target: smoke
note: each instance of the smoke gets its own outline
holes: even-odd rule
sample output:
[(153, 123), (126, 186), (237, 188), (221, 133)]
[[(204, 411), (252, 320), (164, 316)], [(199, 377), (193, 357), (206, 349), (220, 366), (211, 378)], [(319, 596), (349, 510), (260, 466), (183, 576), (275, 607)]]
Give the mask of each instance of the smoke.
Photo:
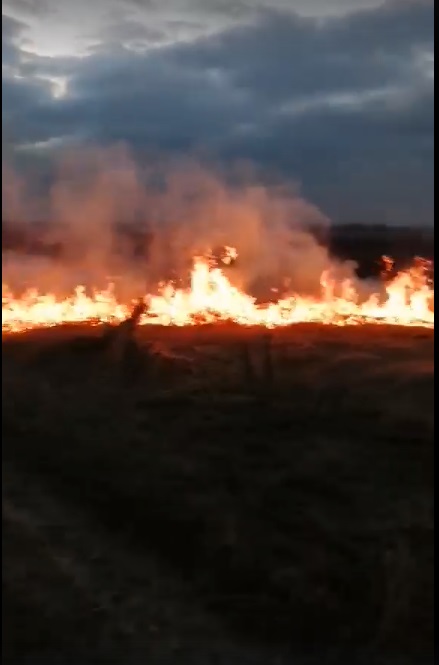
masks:
[(29, 207), (26, 203), (25, 198), (25, 183), (11, 167), (3, 163), (2, 166), (2, 221), (6, 218), (13, 219), (22, 219), (29, 214)]
[[(57, 261), (28, 258), (26, 267), (21, 257), (19, 269), (16, 258), (3, 259), (3, 280), (14, 287), (17, 279), (45, 290), (62, 291), (79, 283), (101, 288), (111, 280), (129, 297), (156, 290), (158, 282), (188, 277), (193, 258), (225, 246), (234, 246), (239, 254), (236, 264), (226, 269), (233, 284), (255, 295), (264, 294), (272, 287), (308, 294), (318, 293), (321, 273), (330, 266), (342, 277), (354, 274), (350, 263), (334, 265), (325, 248), (319, 244), (309, 230), (309, 225), (324, 225), (329, 222), (320, 211), (301, 196), (296, 187), (281, 185), (263, 186), (248, 172), (238, 179), (228, 178), (214, 169), (192, 162), (138, 166), (124, 147), (118, 146), (108, 149), (92, 149), (68, 152), (59, 162), (53, 183), (43, 203), (39, 200), (38, 208), (51, 224), (44, 241), (62, 247)], [(8, 218), (26, 219), (29, 210), (34, 210), (23, 182), (9, 172), (8, 179), (3, 181), (3, 194), (7, 193)], [(134, 226), (146, 235), (140, 258), (134, 259), (127, 240), (115, 230), (117, 225)]]

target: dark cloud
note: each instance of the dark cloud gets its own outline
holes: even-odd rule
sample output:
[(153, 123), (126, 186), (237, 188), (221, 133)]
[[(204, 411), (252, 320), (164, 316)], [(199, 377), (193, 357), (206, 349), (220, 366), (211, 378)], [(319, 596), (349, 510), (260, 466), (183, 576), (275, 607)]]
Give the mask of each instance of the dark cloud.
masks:
[[(306, 192), (336, 218), (354, 217), (366, 221), (373, 216), (389, 221), (423, 223), (433, 221), (433, 80), (428, 69), (428, 54), (433, 53), (433, 1), (402, 1), (322, 21), (285, 11), (259, 10), (256, 19), (199, 39), (171, 44), (170, 34), (138, 23), (129, 18), (108, 24), (102, 32), (100, 44), (85, 57), (45, 58), (23, 54), (18, 42), (24, 26), (8, 17), (2, 28), (5, 63), (19, 69), (19, 76), (3, 71), (3, 129), (9, 136), (9, 145), (44, 144), (54, 139), (93, 142), (103, 145), (126, 141), (135, 151), (155, 150), (173, 153), (201, 153), (220, 160), (246, 159), (301, 181)], [(56, 78), (67, 79), (67, 94), (56, 99), (51, 92)], [(246, 3), (233, 6), (242, 14)]]
[(12, 17), (3, 15), (2, 18), (2, 63), (3, 67), (17, 66), (21, 60), (21, 52), (18, 44), (21, 36), (26, 26), (20, 21)]
[(44, 15), (51, 11), (50, 4), (47, 0), (5, 0), (4, 5), (5, 10), (12, 9), (21, 13), (25, 15), (35, 16)]

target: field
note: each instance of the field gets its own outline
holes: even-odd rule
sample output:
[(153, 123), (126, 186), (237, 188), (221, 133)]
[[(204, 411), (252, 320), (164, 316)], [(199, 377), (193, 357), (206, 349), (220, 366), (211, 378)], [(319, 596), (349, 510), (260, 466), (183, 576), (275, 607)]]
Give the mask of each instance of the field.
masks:
[(264, 335), (258, 330), (222, 326), (182, 329), (143, 327), (136, 332), (137, 342), (126, 349), (105, 348), (101, 328), (59, 328), (3, 338), (2, 503), (3, 553), (2, 655), (5, 663), (237, 663), (350, 663), (433, 663), (433, 331), (383, 326), (339, 327), (302, 325)]

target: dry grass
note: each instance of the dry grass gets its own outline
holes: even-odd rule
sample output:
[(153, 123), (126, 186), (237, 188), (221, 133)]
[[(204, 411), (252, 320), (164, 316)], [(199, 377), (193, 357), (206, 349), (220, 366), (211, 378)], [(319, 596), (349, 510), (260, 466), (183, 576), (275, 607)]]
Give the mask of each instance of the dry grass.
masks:
[[(90, 653), (96, 661), (111, 652), (118, 662), (126, 662), (128, 656), (150, 662), (272, 662), (275, 654), (311, 654), (320, 662), (362, 659), (369, 664), (404, 655), (410, 663), (433, 662), (433, 333), (382, 327), (341, 329), (301, 326), (274, 333), (269, 340), (255, 331), (226, 327), (195, 330), (143, 329), (118, 361), (102, 347), (98, 331), (51, 330), (3, 340), (3, 462), (6, 478), (3, 500), (3, 600), (4, 658), (8, 663), (49, 654)], [(79, 584), (73, 570), (47, 565), (53, 558), (53, 533), (44, 508), (36, 508), (34, 484), (49, 505), (57, 504), (58, 528), (72, 531), (71, 511), (86, 516), (88, 526), (75, 526), (83, 547), (79, 556), (69, 542), (62, 547), (89, 572), (90, 581)], [(109, 552), (105, 577), (92, 558), (96, 529)], [(95, 613), (96, 598), (119, 593), (121, 607)], [(129, 581), (132, 570), (142, 570), (141, 582)], [(154, 615), (155, 633), (141, 628)], [(148, 578), (158, 580), (154, 589), (142, 587)]]

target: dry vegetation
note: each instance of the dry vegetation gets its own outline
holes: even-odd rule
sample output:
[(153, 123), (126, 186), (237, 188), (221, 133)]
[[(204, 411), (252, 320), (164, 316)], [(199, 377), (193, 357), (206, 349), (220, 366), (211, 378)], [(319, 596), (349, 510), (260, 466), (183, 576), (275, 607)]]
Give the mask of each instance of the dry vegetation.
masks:
[(120, 663), (336, 663), (433, 662), (433, 338), (432, 331), (380, 327), (342, 328), (301, 326), (271, 334), (225, 326), (175, 329), (144, 328), (122, 342), (98, 329), (55, 329), (3, 339), (3, 612), (3, 660), (7, 663), (115, 662)]

